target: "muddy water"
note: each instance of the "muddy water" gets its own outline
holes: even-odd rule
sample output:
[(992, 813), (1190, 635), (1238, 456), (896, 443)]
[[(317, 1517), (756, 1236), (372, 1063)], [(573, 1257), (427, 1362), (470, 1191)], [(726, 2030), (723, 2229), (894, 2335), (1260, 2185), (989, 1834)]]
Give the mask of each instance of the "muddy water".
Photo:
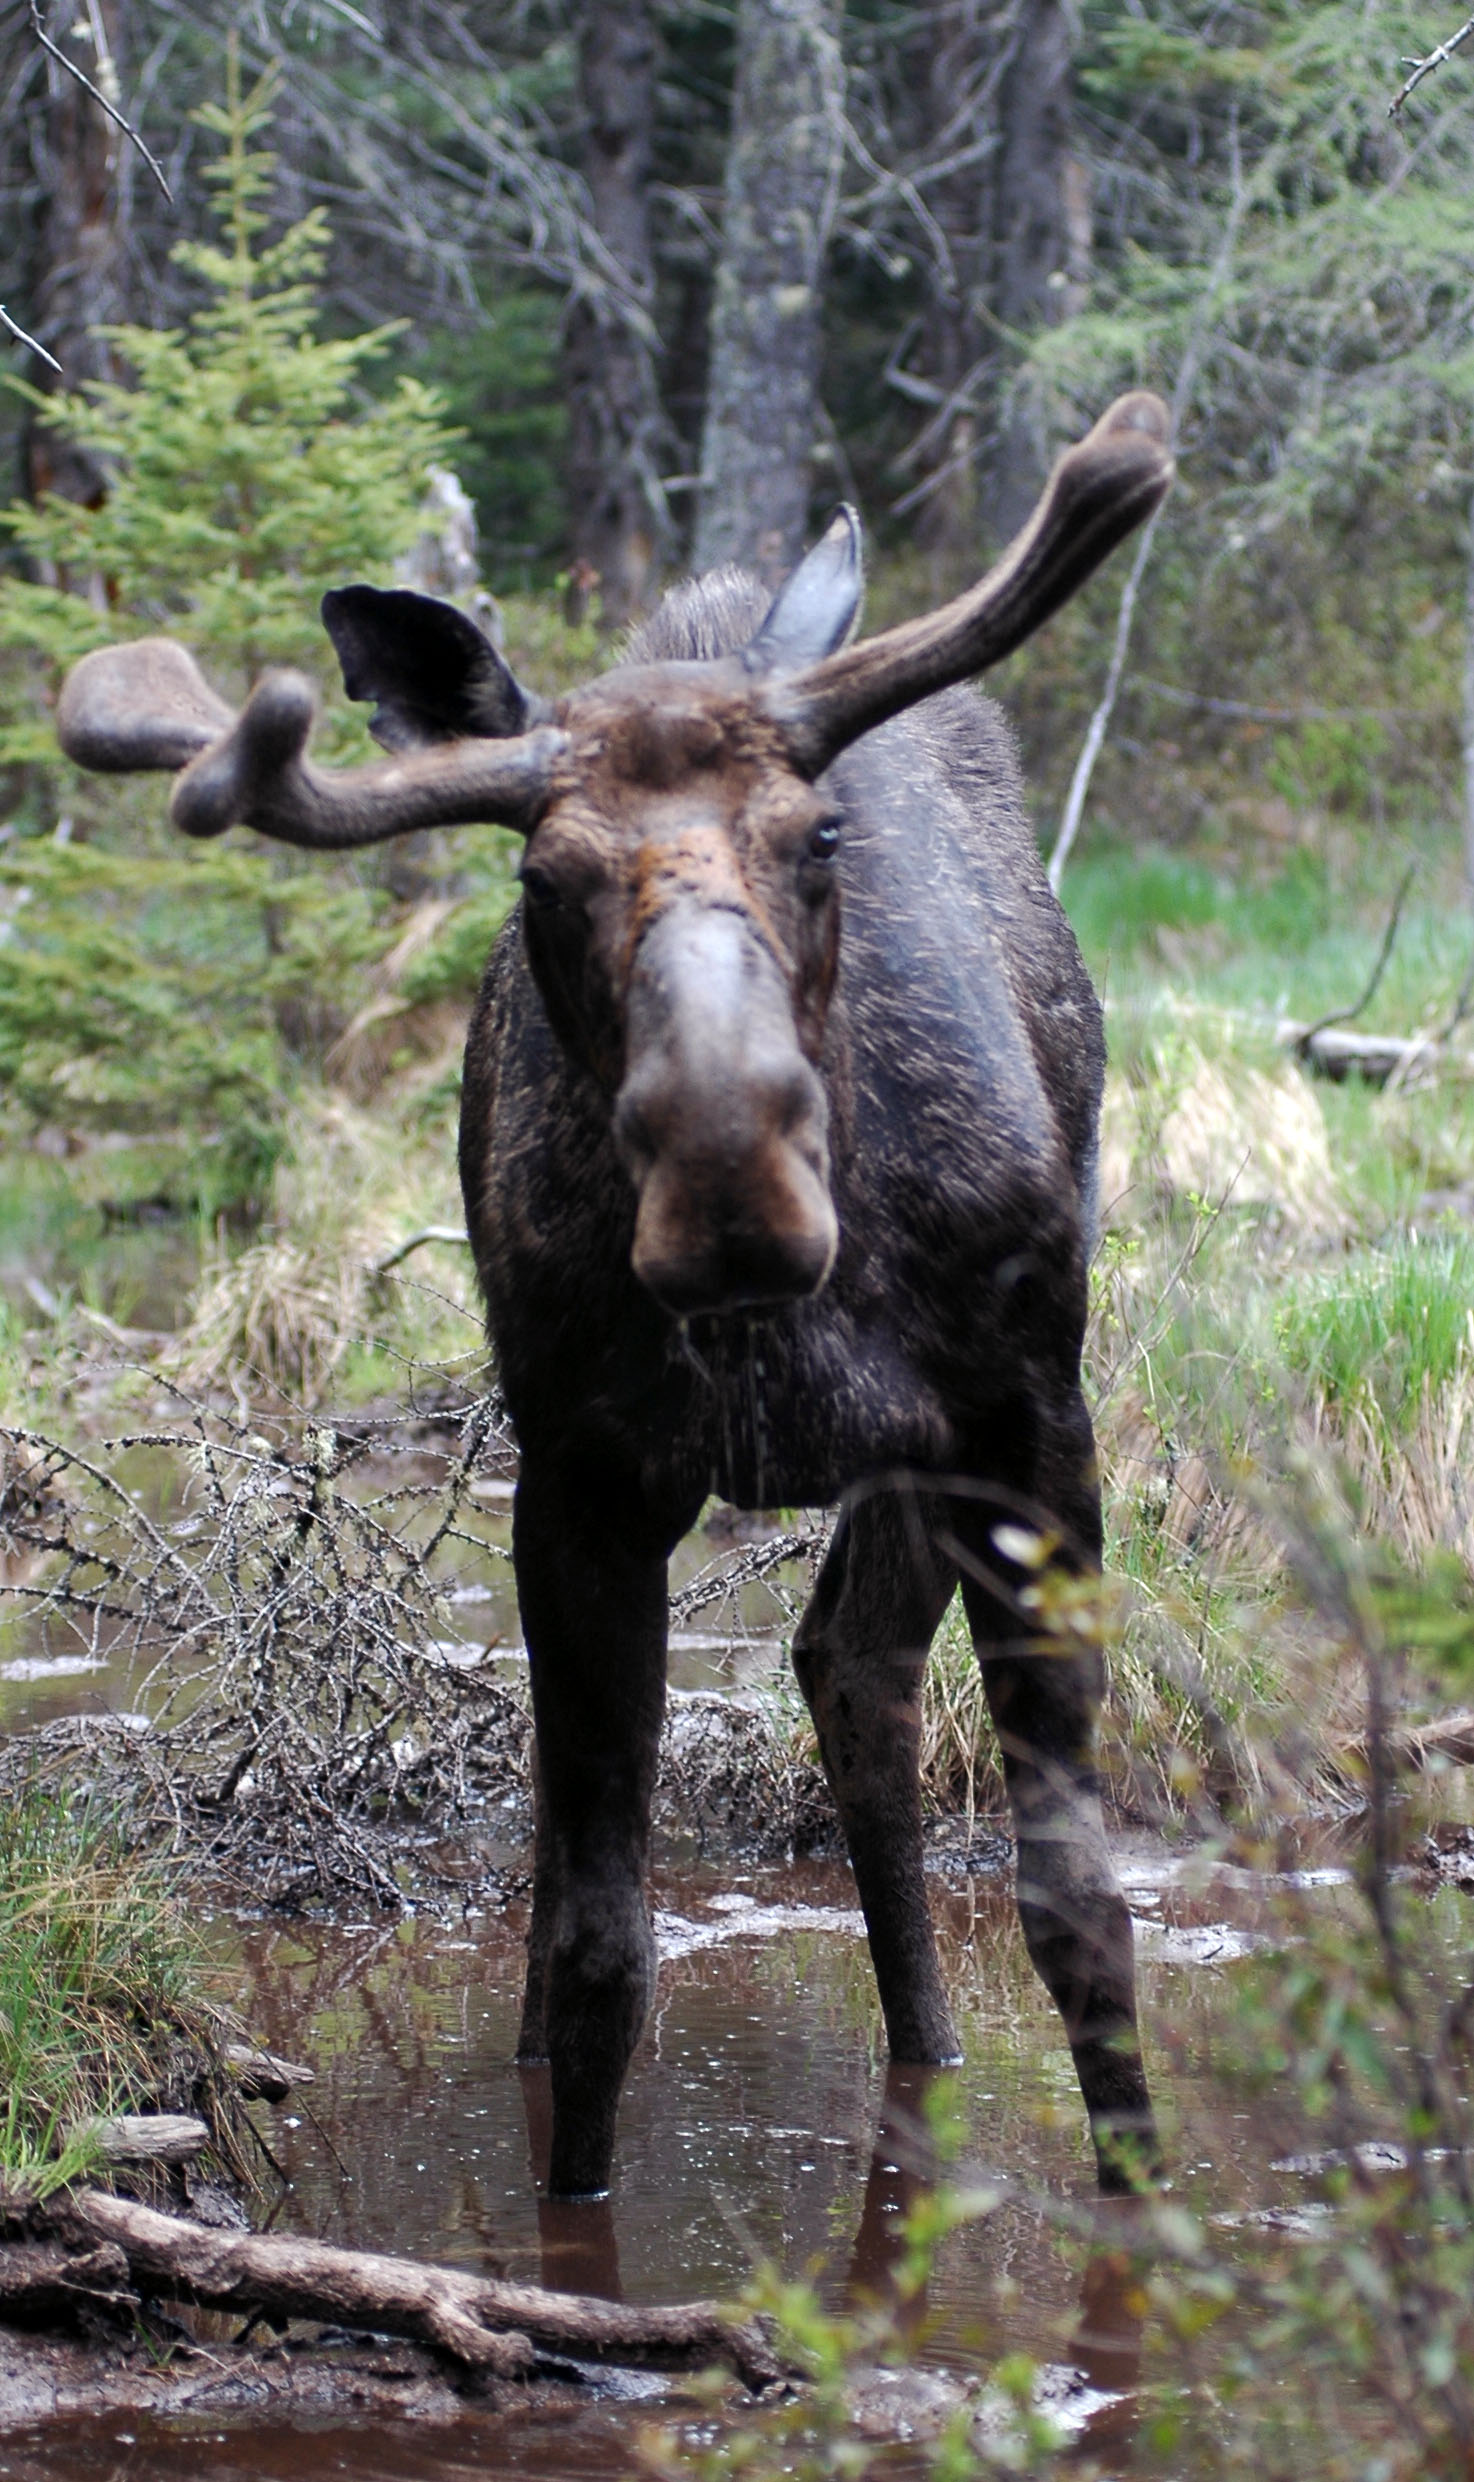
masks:
[[(222, 1959), (244, 1980), (252, 2025), (276, 2047), (317, 2067), (308, 2102), (262, 2117), (284, 2174), (280, 2227), (648, 2302), (734, 2288), (760, 2255), (795, 2273), (816, 2266), (829, 2299), (884, 2292), (900, 2213), (925, 2166), (916, 2072), (886, 2076), (870, 1970), (846, 1872), (812, 1867), (779, 1873), (665, 1874), (656, 1887), (663, 1958), (657, 2007), (633, 2068), (621, 2120), (618, 2185), (610, 2208), (553, 2208), (539, 2200), (534, 2173), (547, 2136), (545, 2083), (512, 2065), (521, 1961), (518, 1919), (475, 1916), (363, 1926), (216, 1924)], [(1305, 2140), (1289, 2106), (1236, 2082), (1236, 2015), (1254, 1943), (1282, 1930), (1285, 1903), (1334, 1907), (1350, 1901), (1340, 1873), (1289, 1898), (1262, 1880), (1142, 1857), (1127, 1872), (1140, 1932), (1146, 2024), (1173, 2029), (1153, 2058), (1180, 2195), (1207, 2213), (1303, 2203), (1304, 2178), (1272, 2166)], [(448, 2482), (473, 2472), (566, 2475), (631, 2471), (639, 2425), (678, 2410), (645, 2379), (633, 2399), (515, 2417), (467, 2412), (450, 2424), (274, 2429), (249, 2412), (196, 2426), (123, 2421), (0, 2441), (0, 2477), (37, 2482), (143, 2473), (192, 2482), (207, 2475), (401, 2477)], [(1142, 2332), (1102, 2250), (1060, 2235), (1036, 2209), (1008, 2205), (944, 2243), (926, 2307), (925, 2358), (967, 2370), (1014, 2349), (1046, 2362), (1096, 2450), (1132, 2455), (1130, 2388), (1163, 2344)], [(1089, 2207), (1093, 2191), (1072, 2070), (1054, 2019), (1024, 1960), (1006, 1884), (989, 1876), (936, 1891), (947, 1974), (959, 2004), (967, 2061), (959, 2080), (967, 2158)]]

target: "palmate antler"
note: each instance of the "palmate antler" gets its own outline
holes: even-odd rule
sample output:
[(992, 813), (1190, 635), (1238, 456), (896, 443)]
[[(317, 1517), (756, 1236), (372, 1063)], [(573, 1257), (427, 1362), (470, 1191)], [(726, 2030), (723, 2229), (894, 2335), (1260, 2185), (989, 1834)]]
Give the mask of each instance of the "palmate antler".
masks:
[(281, 841), (325, 851), (363, 845), (423, 826), (499, 821), (529, 833), (545, 801), (550, 770), (566, 739), (546, 726), (512, 739), (468, 739), (346, 770), (320, 771), (303, 755), (317, 712), (316, 690), (303, 675), (285, 669), (266, 673), (237, 717), (209, 687), (185, 648), (158, 637), (97, 651), (78, 662), (64, 684), (56, 715), (60, 747), (81, 766), (104, 772), (183, 769), (170, 801), (171, 821), (191, 837), (212, 837), (239, 821)]
[[(544, 808), (569, 735), (551, 724), (506, 737), (464, 737), (340, 772), (316, 769), (304, 755), (316, 712), (316, 692), (302, 675), (286, 670), (264, 675), (237, 718), (210, 688), (184, 648), (156, 637), (99, 651), (81, 660), (65, 682), (56, 717), (60, 746), (80, 765), (99, 771), (182, 770), (170, 804), (173, 822), (191, 836), (216, 836), (237, 820), (281, 841), (322, 850), (351, 848), (431, 825), (496, 822), (530, 834)], [(778, 724), (794, 771), (811, 780), (862, 733), (931, 693), (982, 671), (1011, 652), (1069, 598), (1117, 544), (1156, 508), (1172, 481), (1167, 410), (1156, 397), (1139, 391), (1117, 401), (1083, 441), (1062, 456), (1028, 525), (981, 583), (941, 609), (795, 670), (782, 670), (783, 647), (759, 634), (747, 662), (711, 667), (725, 691), (741, 688)]]

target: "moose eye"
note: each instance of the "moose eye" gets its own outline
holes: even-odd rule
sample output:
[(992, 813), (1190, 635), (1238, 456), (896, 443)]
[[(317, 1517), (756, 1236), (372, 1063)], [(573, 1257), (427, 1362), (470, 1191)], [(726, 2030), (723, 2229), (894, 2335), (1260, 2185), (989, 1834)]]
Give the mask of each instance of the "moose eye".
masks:
[(557, 882), (549, 871), (539, 866), (524, 863), (518, 874), (526, 903), (534, 909), (543, 910), (557, 906), (561, 900)]
[(805, 859), (813, 863), (826, 864), (833, 862), (839, 849), (841, 838), (839, 821), (826, 818), (817, 823), (810, 831), (805, 846)]

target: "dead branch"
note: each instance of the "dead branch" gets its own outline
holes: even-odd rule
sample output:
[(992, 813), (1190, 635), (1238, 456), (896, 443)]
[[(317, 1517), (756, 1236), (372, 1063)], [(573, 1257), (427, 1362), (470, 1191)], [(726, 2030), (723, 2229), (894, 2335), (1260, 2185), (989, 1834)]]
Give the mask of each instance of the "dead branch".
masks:
[(272, 2053), (245, 2044), (232, 2042), (224, 2045), (224, 2058), (235, 2076), (241, 2099), (245, 2101), (261, 2100), (275, 2105), (284, 2102), (294, 2090), (315, 2082), (315, 2072), (309, 2067), (289, 2062)]
[[(0, 1427), (0, 1609), (23, 1612), (40, 1656), (107, 1660), (128, 1677), (129, 1716), (76, 1715), (0, 1746), (0, 1787), (49, 1768), (106, 1778), (134, 1843), (205, 1855), (219, 1876), (248, 1879), (269, 1903), (350, 1895), (398, 1909), (401, 1896), (386, 1835), (467, 1819), (520, 1784), (531, 1730), (525, 1696), (480, 1665), (481, 1649), (457, 1643), (444, 1598), (463, 1550), (483, 1562), (502, 1556), (471, 1487), (510, 1456), (501, 1408), (490, 1398), (463, 1407), (459, 1443), (428, 1445), (412, 1423), (265, 1430), (198, 1407), (182, 1425), (101, 1442), (85, 1456), (46, 1434)], [(182, 1487), (170, 1515), (156, 1519), (118, 1479), (138, 1450), (168, 1451)]]
[(0, 2245), (0, 2317), (55, 2317), (86, 2302), (136, 2306), (126, 2257), (115, 2244), (77, 2235), (70, 2240), (22, 2241)]
[[(1078, 835), (1095, 767), (1111, 724), (1124, 675), (1139, 592), (1151, 558), (1163, 507), (1160, 503), (1143, 530), (1121, 594), (1106, 679), (1072, 775), (1061, 823), (1047, 867), (1048, 886), (1058, 896), (1066, 866)], [(1196, 306), (1180, 362), (1170, 404), (1170, 433), (1173, 444), (1190, 402), (1220, 294), (1231, 276), (1238, 234), (1248, 197), (1243, 175), (1236, 115), (1230, 125), (1232, 193), (1217, 253)]]
[(38, 356), (55, 372), (62, 374), (63, 366), (43, 345), (11, 317), (4, 305), (0, 303), (0, 322), (12, 337)]
[(426, 2342), (467, 2368), (508, 2379), (532, 2376), (540, 2354), (569, 2354), (601, 2362), (687, 2366), (723, 2362), (755, 2390), (786, 2375), (762, 2330), (709, 2301), (649, 2309), (553, 2292), (376, 2253), (351, 2251), (292, 2236), (227, 2233), (190, 2222), (97, 2189), (69, 2191), (53, 2210), (58, 2233), (111, 2247), (141, 2291), (240, 2312), (303, 2318)]
[(1438, 1059), (1443, 1048), (1441, 1037), (1401, 1037), (1390, 1035), (1356, 1035), (1335, 1027), (1320, 1029), (1285, 1019), (1276, 1027), (1276, 1040), (1285, 1048), (1293, 1051), (1306, 1067), (1338, 1083), (1354, 1072), (1372, 1084), (1384, 1085), (1394, 1078), (1402, 1085), (1418, 1067)]
[(179, 2165), (193, 2160), (208, 2148), (212, 2134), (204, 2121), (189, 2115), (156, 2113), (94, 2118), (81, 2124), (72, 2134), (91, 2139), (107, 2160), (122, 2163)]
[(1423, 80), (1447, 62), (1474, 33), (1474, 17), (1471, 17), (1448, 39), (1423, 58), (1404, 56), (1401, 65), (1411, 72), (1388, 105), (1388, 117), (1398, 117), (1408, 99)]
[(375, 1279), (383, 1277), (412, 1253), (424, 1246), (434, 1244), (469, 1246), (469, 1235), (463, 1228), (440, 1225), (431, 1225), (417, 1231), (372, 1265), (370, 1272)]
[(33, 31), (45, 51), (91, 98), (141, 155), (170, 206), (174, 203), (171, 189), (160, 165), (137, 130), (105, 95), (46, 33), (41, 17), (39, 0), (31, 0), (31, 16)]
[(1400, 883), (1371, 974), (1360, 996), (1349, 1006), (1328, 1012), (1311, 1024), (1297, 1040), (1296, 1048), (1302, 1060), (1308, 1061), (1312, 1056), (1315, 1038), (1330, 1028), (1351, 1024), (1370, 1004), (1379, 988), (1392, 954), (1406, 900), (1415, 874), (1416, 864), (1409, 863)]

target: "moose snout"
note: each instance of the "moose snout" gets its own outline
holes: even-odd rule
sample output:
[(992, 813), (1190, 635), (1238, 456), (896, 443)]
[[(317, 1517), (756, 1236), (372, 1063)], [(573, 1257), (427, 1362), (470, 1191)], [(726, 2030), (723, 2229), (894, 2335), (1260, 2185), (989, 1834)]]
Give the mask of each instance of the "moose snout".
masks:
[(664, 1306), (678, 1317), (776, 1304), (812, 1295), (824, 1282), (833, 1262), (839, 1232), (829, 1188), (826, 1102), (821, 1082), (799, 1048), (787, 992), (775, 962), (739, 913), (675, 907), (645, 934), (632, 976), (627, 1023), (627, 1073), (614, 1110), (615, 1142), (639, 1194), (632, 1258), (635, 1273)]

